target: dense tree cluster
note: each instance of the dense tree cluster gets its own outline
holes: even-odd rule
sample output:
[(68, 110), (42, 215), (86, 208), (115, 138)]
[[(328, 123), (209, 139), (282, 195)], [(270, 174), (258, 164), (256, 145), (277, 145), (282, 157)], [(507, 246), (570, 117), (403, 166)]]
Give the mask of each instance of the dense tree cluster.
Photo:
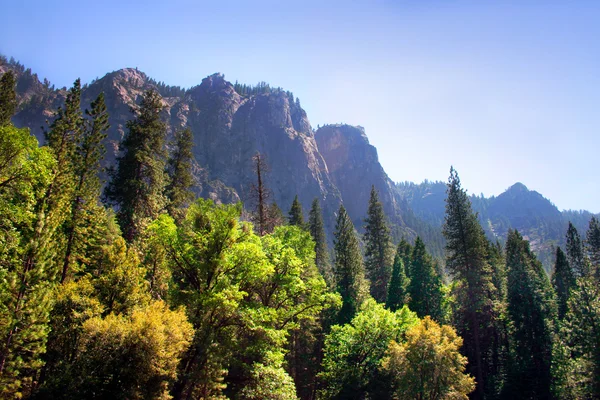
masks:
[(511, 229), (505, 246), (488, 241), (454, 168), (448, 181), (444, 233), (446, 241), (446, 260), (433, 257), (421, 236), (392, 243), (388, 221), (375, 188), (365, 209), (365, 224), (360, 235), (341, 203), (330, 252), (319, 199), (314, 200), (306, 217), (297, 195), (286, 217), (272, 200), (267, 186), (268, 162), (259, 152), (251, 159), (256, 180), (247, 210), (240, 204), (219, 204), (193, 196), (193, 133), (188, 127), (176, 133), (170, 145), (160, 113), (164, 103), (158, 91), (147, 91), (132, 116), (121, 144), (121, 154), (102, 195), (101, 166), (109, 117), (103, 93), (82, 111), (80, 83), (77, 79), (47, 130), (43, 147), (26, 129), (16, 129), (9, 120), (16, 110), (15, 77), (7, 73), (0, 80), (0, 351), (0, 398), (227, 399), (584, 399), (600, 397), (600, 223), (593, 217), (583, 238), (573, 224), (567, 229), (565, 250), (557, 247), (554, 273), (550, 279), (520, 233)]

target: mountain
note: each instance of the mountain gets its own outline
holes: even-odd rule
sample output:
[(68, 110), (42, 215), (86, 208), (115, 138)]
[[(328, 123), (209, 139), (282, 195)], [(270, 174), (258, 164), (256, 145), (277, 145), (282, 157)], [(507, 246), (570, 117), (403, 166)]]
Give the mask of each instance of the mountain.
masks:
[[(536, 191), (530, 190), (520, 182), (513, 185), (500, 195), (488, 198), (481, 196), (471, 196), (472, 207), (478, 214), (482, 226), (490, 239), (505, 242), (509, 229), (516, 229), (527, 239), (546, 269), (550, 271), (554, 262), (555, 246), (565, 246), (565, 235), (569, 222), (573, 223), (583, 237), (588, 228), (589, 221), (594, 214), (584, 211), (560, 211), (552, 202)], [(410, 206), (418, 217), (439, 227), (443, 224), (445, 208), (445, 195), (446, 185), (442, 182), (426, 181), (420, 184), (406, 182), (397, 184), (396, 188), (400, 195), (407, 200)]]
[[(431, 253), (438, 257), (444, 257), (444, 241), (440, 228), (444, 220), (446, 188), (445, 183), (428, 181), (418, 184), (408, 182), (395, 184), (386, 173), (379, 161), (376, 148), (370, 144), (364, 128), (342, 124), (326, 125), (314, 131), (304, 110), (291, 92), (262, 83), (255, 86), (233, 84), (217, 73), (204, 78), (199, 85), (186, 89), (156, 81), (135, 68), (125, 68), (105, 75), (82, 87), (82, 107), (87, 107), (100, 92), (104, 92), (111, 125), (106, 142), (107, 151), (104, 167), (113, 166), (119, 153), (119, 144), (126, 132), (126, 124), (133, 116), (131, 109), (137, 107), (145, 90), (154, 89), (161, 95), (164, 107), (163, 116), (169, 137), (184, 126), (190, 126), (194, 135), (195, 176), (197, 183), (194, 189), (197, 195), (226, 203), (242, 201), (250, 207), (250, 188), (255, 179), (251, 159), (256, 152), (262, 153), (270, 168), (264, 180), (273, 193), (273, 199), (286, 213), (296, 194), (306, 210), (317, 196), (322, 204), (327, 234), (331, 242), (339, 203), (343, 202), (357, 229), (361, 232), (372, 184), (378, 190), (395, 239), (422, 237)], [(569, 219), (584, 234), (592, 214), (587, 212), (560, 211), (540, 194), (518, 183), (499, 196), (488, 198), (471, 196), (473, 207), (478, 213), (484, 229), (490, 238), (504, 240), (509, 228), (518, 229), (529, 241), (548, 269), (552, 263), (553, 246), (564, 244), (564, 236)], [(16, 61), (0, 57), (0, 74), (11, 68), (17, 75), (18, 111), (13, 120), (16, 126), (27, 127), (44, 143), (43, 129), (65, 99), (67, 88), (56, 88)]]

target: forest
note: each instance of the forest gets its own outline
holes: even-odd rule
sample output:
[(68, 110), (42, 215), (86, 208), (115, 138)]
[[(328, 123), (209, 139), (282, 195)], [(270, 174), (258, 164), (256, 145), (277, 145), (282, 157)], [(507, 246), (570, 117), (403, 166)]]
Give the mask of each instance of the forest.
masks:
[[(159, 92), (148, 89), (132, 112), (114, 169), (101, 169), (108, 117), (103, 93), (82, 111), (80, 79), (76, 80), (46, 130), (43, 146), (27, 129), (16, 128), (10, 121), (17, 108), (14, 73), (2, 74), (0, 87), (0, 397), (8, 399), (250, 399), (600, 399), (600, 222), (593, 216), (585, 233), (568, 224), (564, 248), (557, 247), (553, 271), (548, 275), (520, 232), (510, 229), (505, 244), (488, 240), (455, 169), (450, 168), (443, 225), (444, 258), (430, 255), (422, 238), (394, 243), (378, 192), (372, 188), (363, 226), (354, 226), (342, 203), (337, 211), (333, 247), (326, 237), (319, 197), (314, 199), (306, 214), (297, 197), (285, 214), (274, 201), (264, 179), (269, 163), (259, 152), (253, 158), (252, 202), (222, 205), (193, 195), (193, 130), (184, 128), (169, 138), (161, 113), (163, 105)], [(270, 90), (266, 84), (256, 88), (238, 85), (247, 94)]]

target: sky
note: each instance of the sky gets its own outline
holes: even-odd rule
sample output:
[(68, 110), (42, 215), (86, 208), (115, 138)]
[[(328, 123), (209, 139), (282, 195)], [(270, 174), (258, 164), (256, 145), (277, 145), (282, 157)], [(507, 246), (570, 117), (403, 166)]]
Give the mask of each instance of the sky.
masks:
[(146, 1), (40, 1), (22, 0), (3, 3), (0, 30), (0, 54), (12, 56), (59, 87), (70, 86), (77, 76), (85, 83), (119, 68), (136, 67), (156, 80), (188, 88), (199, 84), (204, 77), (216, 72), (224, 73), (227, 80), (252, 84), (263, 81), (293, 92), (300, 100), (314, 128), (329, 122), (364, 126), (371, 144), (376, 145), (383, 168), (394, 181), (446, 180), (453, 164), (470, 194), (498, 195), (517, 181), (549, 198), (559, 209), (584, 209), (600, 213), (600, 1), (464, 1), (455, 0), (400, 1), (194, 1), (190, 0)]

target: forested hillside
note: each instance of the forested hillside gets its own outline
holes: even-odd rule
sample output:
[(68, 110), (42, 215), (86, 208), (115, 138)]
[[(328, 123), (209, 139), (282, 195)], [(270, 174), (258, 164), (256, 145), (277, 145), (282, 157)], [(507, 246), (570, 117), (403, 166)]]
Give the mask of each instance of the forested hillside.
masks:
[[(494, 240), (499, 239), (502, 244), (506, 242), (510, 229), (517, 229), (530, 243), (532, 249), (543, 264), (547, 272), (551, 273), (557, 246), (565, 246), (566, 240), (564, 233), (571, 222), (580, 232), (585, 231), (592, 217), (600, 217), (586, 211), (575, 211), (571, 210), (559, 211), (557, 207), (539, 193), (531, 190), (521, 183), (516, 183), (500, 195), (487, 198), (483, 196), (470, 195), (470, 199), (474, 209), (478, 214), (479, 220), (489, 239)], [(443, 182), (426, 181), (420, 184), (409, 182), (396, 183), (396, 188), (402, 198), (406, 200), (416, 216), (434, 226), (441, 227), (444, 221), (446, 186)]]
[[(553, 274), (549, 278), (524, 234), (504, 224), (485, 226), (476, 211), (481, 199), (467, 196), (453, 167), (444, 188), (444, 211), (429, 210), (431, 224), (415, 217), (427, 215), (413, 199), (399, 196), (364, 137), (346, 126), (330, 126), (315, 136), (292, 93), (261, 86), (232, 85), (216, 74), (188, 91), (149, 81), (135, 70), (119, 71), (114, 76), (142, 80), (126, 114), (107, 102), (116, 81), (98, 80), (85, 89), (77, 78), (72, 87), (57, 92), (47, 85), (48, 97), (32, 102), (42, 108), (57, 107), (37, 137), (27, 127), (38, 122), (24, 120), (33, 108), (18, 91), (20, 79), (35, 76), (4, 61), (0, 85), (0, 392), (2, 398), (129, 399), (562, 399), (600, 398), (600, 222), (593, 216), (581, 230), (571, 223), (562, 232), (564, 246), (555, 248)], [(418, 231), (437, 224), (443, 237), (442, 260), (429, 249)], [(504, 203), (491, 204), (485, 209), (491, 217), (509, 209), (526, 189), (517, 185)], [(373, 179), (358, 196), (343, 179)], [(505, 231), (504, 244), (485, 234)], [(364, 149), (363, 170), (353, 169)], [(526, 211), (521, 220), (532, 224)]]

